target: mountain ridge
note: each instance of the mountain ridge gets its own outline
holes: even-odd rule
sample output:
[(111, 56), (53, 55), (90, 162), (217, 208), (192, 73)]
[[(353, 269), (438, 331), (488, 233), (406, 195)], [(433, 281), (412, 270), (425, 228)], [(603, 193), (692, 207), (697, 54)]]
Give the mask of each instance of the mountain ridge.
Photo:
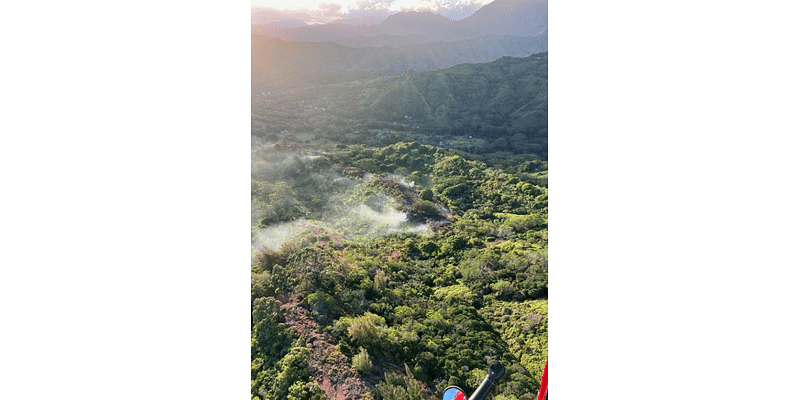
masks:
[(479, 38), (447, 43), (443, 42), (410, 45), (356, 48), (344, 46), (336, 43), (302, 42), (293, 42), (254, 34), (251, 39), (251, 69), (255, 80), (264, 79), (264, 73), (268, 71), (394, 71), (401, 72), (406, 70), (429, 71), (446, 68), (463, 63), (478, 63), (487, 62), (506, 55), (520, 57), (546, 51), (547, 36), (546, 32), (542, 35), (531, 37), (503, 36), (491, 35)]
[[(522, 57), (502, 56), (488, 63), (465, 63), (444, 69), (422, 72), (410, 70), (394, 75), (287, 90), (284, 99), (294, 101), (294, 108), (302, 100), (323, 110), (330, 122), (326, 129), (335, 132), (333, 121), (355, 121), (346, 124), (367, 129), (398, 129), (426, 137), (468, 137), (482, 140), (479, 151), (512, 151), (518, 153), (536, 154), (540, 159), (547, 160), (547, 128), (548, 54), (544, 52)], [(279, 86), (273, 85), (263, 90), (278, 90)]]
[[(381, 35), (405, 37), (418, 34), (416, 44), (421, 44), (441, 41), (450, 42), (477, 38), (488, 35), (535, 36), (544, 32), (547, 27), (547, 0), (496, 0), (479, 9), (473, 14), (461, 20), (453, 21), (441, 15), (429, 11), (419, 12), (405, 12), (392, 14), (378, 24), (366, 26), (346, 25), (339, 23), (332, 23), (292, 28), (274, 28), (267, 25), (253, 25), (252, 32), (289, 41), (303, 41), (318, 42), (339, 41), (343, 44), (357, 37), (369, 38)], [(360, 40), (358, 47), (367, 47), (368, 40)]]

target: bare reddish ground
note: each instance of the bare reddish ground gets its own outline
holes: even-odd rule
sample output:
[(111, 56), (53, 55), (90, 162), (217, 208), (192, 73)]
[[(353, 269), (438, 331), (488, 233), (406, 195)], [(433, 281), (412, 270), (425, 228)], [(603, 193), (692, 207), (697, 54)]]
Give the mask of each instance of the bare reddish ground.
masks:
[(319, 237), (323, 235), (327, 235), (330, 241), (334, 243), (341, 243), (343, 240), (343, 236), (339, 233), (327, 230), (323, 228), (316, 226), (311, 225), (307, 221), (300, 224), (300, 226), (307, 230), (315, 236)]
[(297, 297), (292, 297), (282, 305), (283, 313), (286, 320), (286, 325), (292, 329), (298, 336), (305, 338), (306, 346), (309, 350), (309, 356), (308, 361), (313, 379), (320, 387), (327, 398), (337, 400), (358, 399), (364, 394), (369, 393), (373, 386), (364, 382), (358, 374), (351, 371), (350, 362), (344, 354), (336, 347), (337, 341), (330, 334), (317, 332), (319, 326), (309, 311), (299, 306)]

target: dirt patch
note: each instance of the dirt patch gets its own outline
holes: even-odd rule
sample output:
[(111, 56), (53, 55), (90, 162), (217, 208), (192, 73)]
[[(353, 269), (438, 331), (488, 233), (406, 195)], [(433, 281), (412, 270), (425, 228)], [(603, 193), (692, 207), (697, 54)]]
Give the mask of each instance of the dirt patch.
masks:
[(340, 351), (335, 338), (328, 334), (320, 331), (320, 326), (314, 319), (310, 312), (300, 306), (297, 297), (292, 297), (281, 306), (286, 320), (286, 325), (295, 332), (295, 334), (305, 339), (309, 354), (308, 362), (312, 377), (329, 399), (341, 400), (350, 399), (359, 399), (362, 395), (371, 391), (374, 386), (367, 383), (356, 373), (350, 370), (350, 360)]

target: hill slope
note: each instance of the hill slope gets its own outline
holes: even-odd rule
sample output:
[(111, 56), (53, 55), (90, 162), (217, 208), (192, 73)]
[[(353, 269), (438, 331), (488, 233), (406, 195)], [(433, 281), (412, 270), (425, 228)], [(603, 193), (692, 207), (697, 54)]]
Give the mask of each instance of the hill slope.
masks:
[(459, 65), (447, 69), (428, 72), (409, 71), (399, 76), (315, 88), (304, 91), (303, 96), (314, 100), (319, 105), (344, 118), (386, 121), (401, 121), (410, 120), (440, 134), (473, 136), (495, 139), (497, 149), (525, 148), (546, 158), (547, 130), (547, 96), (548, 90), (547, 53), (540, 53), (521, 58), (503, 57), (488, 63)]
[(472, 35), (487, 35), (492, 34), (499, 35), (534, 36), (544, 31), (548, 26), (548, 0), (496, 0), (483, 7), (467, 18), (453, 24), (445, 35), (449, 37), (468, 38)]
[(394, 47), (368, 48), (352, 48), (333, 43), (293, 42), (257, 35), (252, 35), (251, 46), (251, 67), (255, 80), (262, 79), (260, 75), (272, 71), (393, 71), (400, 72), (408, 70), (429, 71), (446, 68), (463, 63), (480, 63), (487, 62), (506, 55), (520, 57), (544, 51), (547, 40), (546, 34), (533, 37), (503, 36), (488, 36), (480, 38), (447, 43), (442, 42)]
[[(546, 163), (526, 161), (509, 165), (501, 171), (432, 146), (415, 143), (400, 143), (382, 148), (354, 146), (318, 155), (289, 154), (282, 146), (271, 145), (253, 149), (253, 202), (266, 207), (281, 208), (289, 212), (277, 221), (261, 221), (254, 231), (256, 241), (263, 229), (271, 239), (295, 225), (298, 239), (254, 251), (252, 260), (251, 393), (254, 399), (436, 399), (448, 385), (457, 385), (471, 392), (481, 383), (488, 364), (500, 360), (509, 372), (499, 383), (494, 393), (508, 400), (535, 399), (543, 363), (547, 358), (548, 296)], [(293, 202), (306, 204), (310, 209), (360, 205), (358, 209), (371, 210), (379, 197), (391, 206), (395, 185), (401, 183), (385, 173), (398, 168), (413, 170), (423, 183), (407, 188), (432, 201), (444, 202), (453, 212), (445, 226), (425, 232), (394, 233), (382, 223), (373, 224), (379, 229), (367, 238), (350, 240), (347, 233), (361, 231), (361, 224), (344, 217), (341, 224), (294, 219), (305, 210), (283, 208)], [(316, 202), (315, 197), (333, 191), (340, 201)], [(338, 215), (333, 209), (308, 215)], [(421, 200), (415, 207), (431, 206)], [(327, 190), (320, 190), (317, 182), (325, 184)]]

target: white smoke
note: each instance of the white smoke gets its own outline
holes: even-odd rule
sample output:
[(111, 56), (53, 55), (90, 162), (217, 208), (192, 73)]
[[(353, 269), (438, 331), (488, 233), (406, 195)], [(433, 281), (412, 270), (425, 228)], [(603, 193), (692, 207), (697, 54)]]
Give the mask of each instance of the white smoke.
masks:
[(414, 187), (415, 183), (412, 181), (410, 182), (405, 180), (405, 177), (398, 175), (391, 174), (388, 177), (393, 180), (406, 186), (410, 187)]
[(399, 231), (402, 224), (406, 223), (407, 219), (407, 214), (396, 210), (384, 210), (379, 213), (366, 205), (362, 204), (353, 210), (353, 214), (358, 218), (366, 222), (377, 229), (391, 233)]
[[(381, 192), (381, 186), (370, 181), (378, 178), (366, 172), (362, 179), (350, 178), (324, 163), (319, 164), (315, 162), (319, 155), (300, 154), (268, 147), (254, 151), (253, 176), (254, 181), (266, 181), (276, 185), (281, 183), (288, 184), (295, 193), (306, 194), (316, 191), (318, 201), (325, 203), (312, 210), (313, 220), (300, 219), (293, 221), (274, 224), (257, 230), (253, 235), (253, 250), (257, 251), (266, 248), (277, 251), (286, 242), (304, 243), (327, 231), (329, 236), (354, 241), (366, 241), (391, 234), (424, 234), (431, 231), (426, 224), (409, 223), (407, 214), (401, 211), (397, 200)], [(414, 182), (407, 182), (403, 176), (391, 175), (388, 179), (412, 187)]]
[(409, 223), (407, 214), (396, 209), (396, 203), (387, 196), (380, 196), (385, 198), (384, 206), (378, 210), (369, 205), (361, 204), (346, 211), (329, 222), (335, 230), (342, 233), (344, 237), (350, 240), (362, 241), (369, 240), (382, 236), (407, 233), (412, 234), (424, 234), (431, 231), (426, 224)]
[(255, 232), (253, 243), (253, 251), (258, 251), (266, 248), (272, 250), (277, 250), (285, 243), (299, 240), (303, 232), (307, 231), (306, 219), (299, 219), (294, 221), (269, 226)]
[(387, 235), (400, 234), (426, 235), (432, 232), (426, 224), (413, 223), (408, 221), (408, 215), (404, 212), (398, 210), (396, 201), (390, 197), (383, 194), (373, 194), (369, 199), (368, 204), (361, 203), (353, 206), (342, 205), (334, 214), (327, 215), (321, 220), (309, 220), (303, 219), (271, 225), (256, 231), (253, 236), (253, 252), (266, 248), (277, 251), (285, 243), (290, 242), (301, 243), (314, 229), (318, 234), (321, 230), (340, 235), (346, 240), (363, 242)]
[(392, 234), (406, 234), (424, 235), (431, 232), (429, 227), (425, 224), (416, 224), (408, 221), (407, 214), (387, 206), (378, 212), (365, 204), (361, 204), (351, 209), (347, 210), (340, 215), (320, 221), (310, 221), (303, 219), (273, 225), (260, 229), (255, 232), (253, 240), (253, 252), (266, 248), (277, 251), (285, 242), (299, 242), (316, 227), (327, 231), (341, 234), (344, 239), (355, 241), (365, 241)]

